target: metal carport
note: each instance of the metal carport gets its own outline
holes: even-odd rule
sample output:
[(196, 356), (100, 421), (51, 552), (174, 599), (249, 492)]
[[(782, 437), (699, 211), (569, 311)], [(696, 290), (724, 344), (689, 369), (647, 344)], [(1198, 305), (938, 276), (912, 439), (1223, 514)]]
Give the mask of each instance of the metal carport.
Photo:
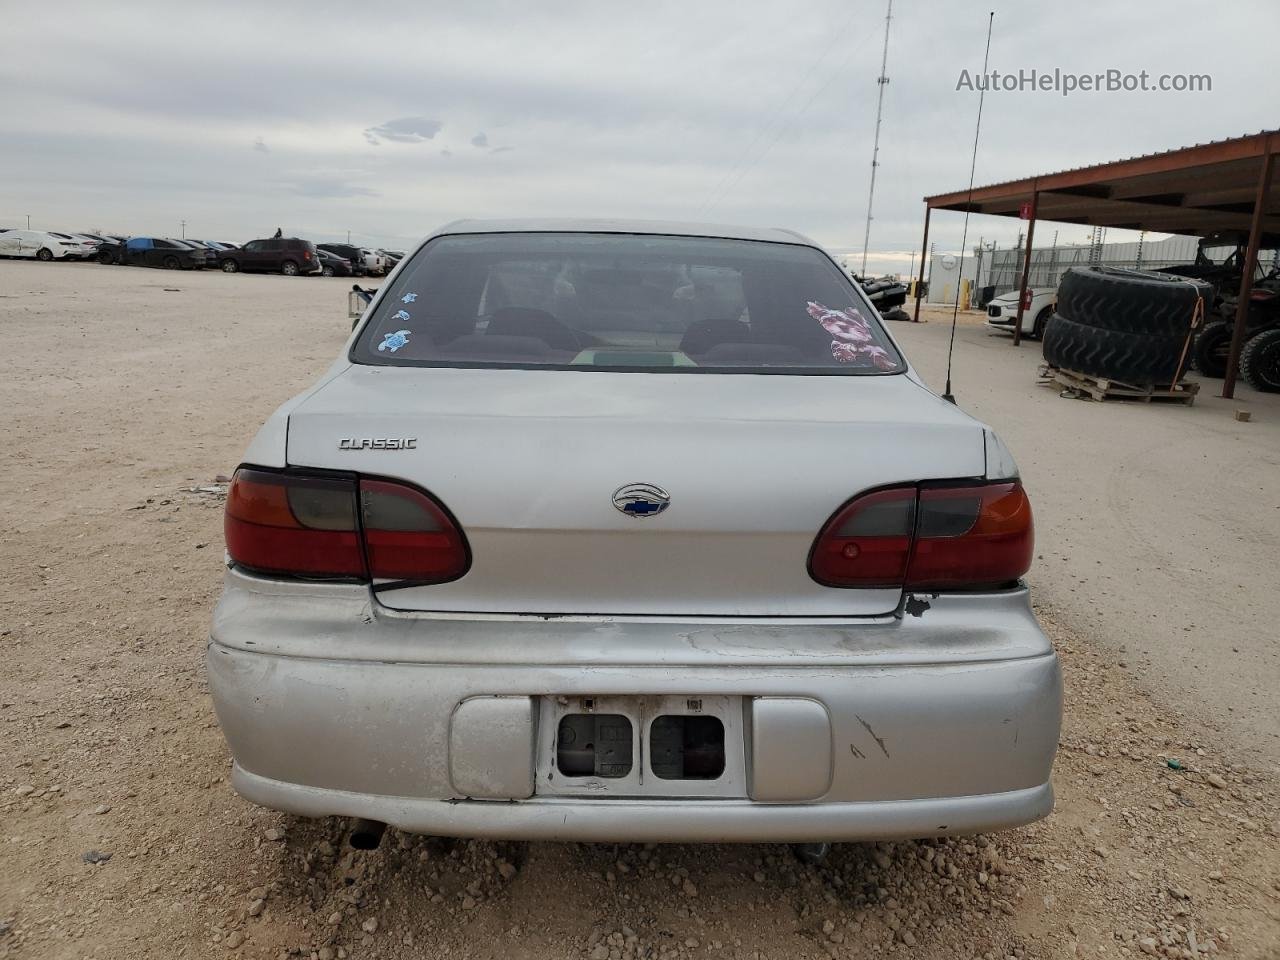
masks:
[[(918, 320), (927, 255), (930, 214), (939, 209), (1019, 218), (1030, 205), (1020, 290), (1025, 293), (1036, 219), (1077, 224), (1200, 236), (1227, 229), (1248, 230), (1249, 240), (1222, 397), (1233, 397), (1261, 235), (1265, 232), (1280, 232), (1280, 200), (1270, 191), (1275, 156), (1280, 150), (1280, 131), (1271, 130), (1237, 138), (926, 197), (926, 211), (914, 319)], [(1015, 347), (1021, 340), (1022, 300), (1013, 329)]]

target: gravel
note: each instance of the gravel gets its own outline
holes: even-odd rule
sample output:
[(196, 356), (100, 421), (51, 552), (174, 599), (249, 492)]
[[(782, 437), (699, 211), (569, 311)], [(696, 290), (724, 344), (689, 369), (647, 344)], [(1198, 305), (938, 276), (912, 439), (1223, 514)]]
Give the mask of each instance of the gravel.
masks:
[[(1280, 809), (1275, 772), (1207, 736), (1202, 725), (1158, 705), (1119, 658), (1067, 627), (1056, 609), (1039, 608), (1064, 660), (1067, 712), (1055, 774), (1058, 805), (1050, 820), (999, 835), (875, 844), (838, 844), (821, 864), (802, 864), (784, 846), (486, 843), (408, 836), (391, 828), (377, 851), (350, 850), (345, 820), (303, 820), (253, 807), (232, 793), (228, 758), (204, 683), (202, 642), (220, 580), (221, 495), (199, 491), (235, 465), (252, 424), (325, 367), (345, 335), (342, 281), (191, 274), (179, 294), (163, 294), (151, 272), (86, 265), (26, 265), (0, 262), (14, 300), (0, 300), (11, 349), (0, 395), (16, 436), (57, 435), (61, 441), (33, 456), (17, 450), (20, 469), (0, 478), (16, 536), (0, 539), (0, 730), (6, 762), (0, 772), (0, 960), (73, 960), (93, 956), (154, 960), (238, 956), (250, 960), (479, 960), (483, 958), (635, 960), (842, 958), (982, 960), (1188, 956), (1275, 960), (1280, 939)], [(46, 349), (52, 328), (73, 332)], [(144, 377), (129, 358), (147, 357)]]

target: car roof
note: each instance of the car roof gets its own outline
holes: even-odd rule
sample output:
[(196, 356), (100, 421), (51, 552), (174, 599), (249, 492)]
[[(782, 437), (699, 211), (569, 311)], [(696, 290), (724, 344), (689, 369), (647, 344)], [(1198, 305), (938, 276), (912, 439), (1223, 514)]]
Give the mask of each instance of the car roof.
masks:
[(756, 228), (710, 223), (633, 219), (525, 218), (509, 219), (468, 219), (453, 221), (435, 231), (432, 236), (459, 234), (525, 232), (574, 232), (667, 235), (745, 240), (817, 246), (812, 240), (794, 231), (778, 228)]

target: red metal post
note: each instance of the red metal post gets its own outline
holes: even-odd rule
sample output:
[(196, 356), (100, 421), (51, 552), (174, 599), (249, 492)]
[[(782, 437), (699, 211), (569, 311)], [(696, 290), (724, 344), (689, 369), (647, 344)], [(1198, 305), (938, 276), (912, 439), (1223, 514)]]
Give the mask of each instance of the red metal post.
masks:
[(1261, 236), (1262, 218), (1268, 206), (1274, 157), (1268, 141), (1268, 150), (1264, 157), (1252, 214), (1249, 238), (1245, 257), (1234, 326), (1221, 396), (1228, 399), (1233, 398), (1241, 352), (1243, 347), (1249, 307)]
[(916, 287), (913, 321), (919, 323), (919, 317), (921, 298), (928, 252), (928, 241), (931, 207), (926, 204), (926, 215), (924, 223), (920, 269)]
[(1020, 345), (1022, 325), (1026, 301), (1026, 295), (1029, 271), (1032, 254), (1032, 246), (1037, 213), (1039, 191), (1035, 190), (1032, 194), (1029, 221), (1025, 245), (1024, 260), (1020, 283), (1018, 307), (1013, 333), (1013, 343), (1015, 347)]

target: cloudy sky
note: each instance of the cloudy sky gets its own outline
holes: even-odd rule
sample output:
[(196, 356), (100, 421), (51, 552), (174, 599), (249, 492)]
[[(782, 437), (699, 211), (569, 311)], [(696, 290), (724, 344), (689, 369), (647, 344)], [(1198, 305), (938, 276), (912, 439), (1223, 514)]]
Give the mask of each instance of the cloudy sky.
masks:
[[(691, 219), (797, 228), (857, 263), (862, 247), (885, 9), (883, 0), (568, 2), (281, 3), (61, 3), (54, 9), (0, 0), (5, 26), (0, 76), (0, 224), (134, 233), (191, 236), (240, 242), (284, 227), (287, 234), (404, 247), (442, 222), (461, 217), (552, 215)], [(1148, 4), (1108, 2), (1006, 3), (997, 7), (990, 65), (996, 69), (1210, 74), (1212, 91), (1196, 93), (993, 92), (986, 97), (976, 179), (981, 184), (1248, 133), (1279, 125), (1272, 85), (1280, 2), (1166, 0), (1155, 15)], [(895, 0), (869, 268), (903, 270), (920, 237), (924, 196), (966, 186), (978, 93), (955, 89), (962, 70), (980, 72), (990, 2)], [(1013, 243), (1017, 221), (974, 217), (969, 237)], [(934, 219), (938, 248), (959, 250), (962, 217), (945, 213)], [(1084, 228), (1063, 226), (1060, 243), (1084, 238)]]

